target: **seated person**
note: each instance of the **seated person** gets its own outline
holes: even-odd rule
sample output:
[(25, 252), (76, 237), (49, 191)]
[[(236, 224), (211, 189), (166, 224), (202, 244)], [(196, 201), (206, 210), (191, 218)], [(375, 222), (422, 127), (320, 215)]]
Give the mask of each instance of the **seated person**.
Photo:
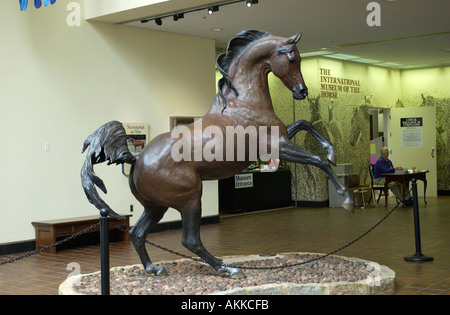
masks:
[[(401, 167), (394, 167), (391, 160), (388, 159), (389, 155), (389, 151), (387, 147), (383, 147), (380, 152), (381, 157), (377, 160), (374, 169), (374, 183), (377, 185), (385, 185), (385, 178), (380, 174), (387, 173), (393, 173), (404, 169)], [(403, 187), (401, 183), (397, 182), (390, 182), (387, 187), (393, 192), (397, 199), (403, 202)], [(405, 205), (412, 205), (412, 201), (411, 196), (408, 189), (405, 193)]]

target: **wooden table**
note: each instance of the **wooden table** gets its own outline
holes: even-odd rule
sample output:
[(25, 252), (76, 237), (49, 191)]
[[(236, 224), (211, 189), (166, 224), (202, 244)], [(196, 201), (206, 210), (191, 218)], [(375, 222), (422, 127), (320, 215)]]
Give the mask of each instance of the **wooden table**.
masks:
[[(33, 222), (32, 223), (35, 228), (36, 241), (35, 246), (36, 250), (56, 243), (57, 237), (68, 236), (72, 235), (89, 227), (100, 221), (100, 216), (85, 216), (87, 217), (68, 218), (64, 219)], [(129, 229), (129, 218), (133, 215), (121, 215), (127, 218), (124, 220), (117, 220), (109, 217), (109, 222), (112, 222), (124, 229), (128, 231)], [(121, 241), (129, 241), (129, 237), (128, 233), (117, 230), (112, 240)], [(49, 253), (56, 254), (56, 246), (48, 250)], [(95, 228), (89, 232), (99, 232), (99, 227)], [(110, 225), (109, 230), (116, 229)]]
[(391, 182), (398, 182), (402, 184), (403, 188), (403, 205), (405, 208), (405, 194), (409, 186), (409, 182), (414, 178), (417, 180), (422, 180), (424, 183), (424, 201), (427, 205), (426, 196), (427, 183), (426, 176), (427, 170), (422, 171), (418, 171), (414, 172), (410, 171), (400, 171), (393, 173), (386, 173), (382, 174), (385, 178), (385, 189), (388, 189), (388, 184)]

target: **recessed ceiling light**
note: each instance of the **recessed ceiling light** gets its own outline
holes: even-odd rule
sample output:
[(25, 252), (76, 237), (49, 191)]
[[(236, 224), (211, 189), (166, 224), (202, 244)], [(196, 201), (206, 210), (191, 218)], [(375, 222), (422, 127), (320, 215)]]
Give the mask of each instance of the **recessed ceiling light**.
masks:
[(309, 57), (322, 56), (331, 54), (335, 54), (333, 52), (329, 51), (314, 51), (316, 52), (302, 53), (301, 52), (301, 57), (304, 58)]
[(402, 67), (402, 65), (397, 63), (389, 62), (383, 62), (374, 64), (376, 66), (386, 67), (391, 68), (398, 68)]
[(341, 53), (336, 53), (331, 55), (331, 54), (326, 57), (329, 57), (335, 59), (347, 60), (360, 59), (360, 57), (352, 55), (345, 54)]
[(220, 32), (224, 30), (225, 29), (219, 28), (212, 28), (211, 30), (214, 32)]

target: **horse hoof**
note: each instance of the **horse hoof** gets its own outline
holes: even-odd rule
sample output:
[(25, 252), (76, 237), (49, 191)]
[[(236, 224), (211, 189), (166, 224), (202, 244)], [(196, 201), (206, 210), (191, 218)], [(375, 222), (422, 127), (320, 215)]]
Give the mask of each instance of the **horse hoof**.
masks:
[(342, 204), (342, 207), (348, 211), (350, 212), (354, 212), (354, 205), (353, 200), (350, 199), (350, 197), (347, 197)]
[(343, 193), (339, 192), (344, 198), (344, 200), (342, 204), (342, 207), (348, 211), (353, 212), (354, 210), (354, 206), (353, 199), (350, 195), (348, 191), (345, 191), (341, 192)]
[(150, 274), (154, 274), (156, 276), (161, 277), (165, 277), (170, 275), (168, 273), (164, 266), (156, 266), (152, 265), (151, 267), (145, 268), (146, 273)]
[(163, 267), (159, 268), (157, 269), (159, 269), (156, 273), (155, 275), (161, 277), (166, 277), (170, 275), (168, 274), (167, 270)]
[(241, 279), (246, 278), (246, 277), (245, 273), (241, 270), (240, 269), (226, 266), (222, 266), (218, 271), (224, 273), (229, 274), (229, 276), (233, 279)]
[(345, 209), (350, 212), (354, 212), (354, 206), (353, 202), (349, 203), (344, 203), (343, 202), (342, 207)]
[(334, 166), (336, 166), (336, 155), (333, 153), (329, 153), (327, 156), (327, 161)]
[(239, 271), (230, 274), (230, 277), (233, 279), (242, 279), (246, 278), (246, 277), (245, 273), (241, 270), (237, 270)]

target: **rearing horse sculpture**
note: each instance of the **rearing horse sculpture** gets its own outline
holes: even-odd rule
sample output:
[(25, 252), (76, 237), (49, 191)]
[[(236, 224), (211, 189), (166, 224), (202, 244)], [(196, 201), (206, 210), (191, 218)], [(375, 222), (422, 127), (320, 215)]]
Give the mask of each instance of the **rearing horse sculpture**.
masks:
[[(206, 250), (201, 241), (200, 236), (202, 181), (227, 178), (247, 168), (252, 162), (249, 152), (252, 148), (247, 142), (245, 149), (245, 158), (240, 160), (208, 160), (184, 159), (175, 161), (171, 153), (173, 146), (178, 140), (171, 137), (170, 132), (160, 135), (151, 141), (140, 155), (135, 157), (128, 151), (124, 129), (121, 123), (114, 121), (104, 125), (87, 138), (84, 144), (83, 152), (89, 147), (86, 159), (81, 172), (82, 184), (89, 201), (99, 209), (106, 209), (111, 217), (119, 217), (99, 196), (95, 185), (106, 193), (106, 189), (102, 180), (95, 175), (92, 165), (109, 160), (109, 164), (132, 163), (129, 179), (131, 191), (144, 208), (144, 212), (131, 231), (131, 239), (145, 268), (146, 272), (158, 275), (168, 275), (164, 267), (153, 265), (145, 248), (145, 239), (151, 228), (160, 221), (170, 206), (181, 213), (183, 227), (182, 234), (182, 244), (217, 270), (228, 273), (234, 278), (246, 276), (239, 269), (226, 266)], [(217, 66), (223, 77), (219, 82), (219, 92), (209, 111), (202, 119), (203, 131), (211, 126), (225, 134), (227, 126), (257, 127), (279, 127), (279, 156), (281, 160), (314, 165), (326, 172), (338, 191), (344, 198), (343, 206), (348, 210), (353, 210), (353, 203), (344, 187), (332, 170), (328, 162), (335, 164), (335, 155), (333, 146), (306, 121), (299, 121), (287, 127), (275, 114), (269, 91), (268, 74), (273, 72), (293, 94), (294, 98), (300, 100), (306, 98), (308, 92), (301, 73), (300, 66), (301, 59), (296, 46), (301, 37), (300, 33), (290, 38), (277, 37), (267, 33), (253, 30), (240, 32), (229, 44), (227, 52), (218, 58)], [(289, 140), (300, 130), (308, 130), (328, 151), (328, 161), (304, 151)], [(206, 133), (196, 134), (193, 125), (188, 126), (192, 138), (186, 140), (192, 143), (200, 141), (203, 146), (212, 140)], [(264, 142), (258, 134), (259, 141), (256, 145), (269, 146), (268, 141)], [(225, 156), (227, 147), (216, 148), (216, 153), (221, 150)]]

